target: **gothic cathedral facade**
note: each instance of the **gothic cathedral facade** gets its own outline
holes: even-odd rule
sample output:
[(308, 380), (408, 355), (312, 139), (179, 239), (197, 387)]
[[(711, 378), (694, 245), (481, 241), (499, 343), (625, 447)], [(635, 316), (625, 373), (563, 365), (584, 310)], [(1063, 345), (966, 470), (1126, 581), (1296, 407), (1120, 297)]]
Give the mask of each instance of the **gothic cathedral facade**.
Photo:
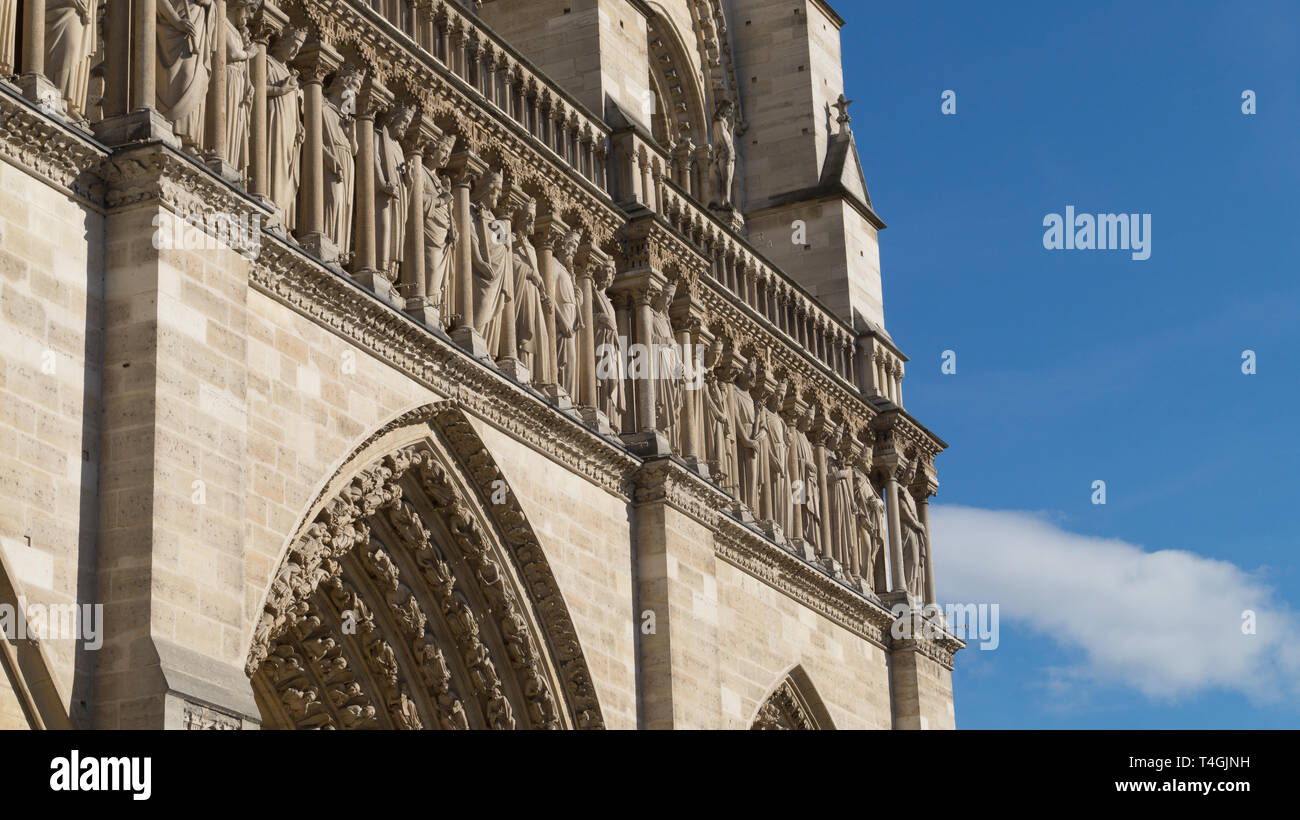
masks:
[(954, 639), (935, 612), (935, 572), (927, 512), (943, 442), (903, 409), (904, 357), (885, 327), (875, 214), (843, 91), (839, 15), (821, 0), (0, 0), (0, 625), (0, 728), (953, 728)]

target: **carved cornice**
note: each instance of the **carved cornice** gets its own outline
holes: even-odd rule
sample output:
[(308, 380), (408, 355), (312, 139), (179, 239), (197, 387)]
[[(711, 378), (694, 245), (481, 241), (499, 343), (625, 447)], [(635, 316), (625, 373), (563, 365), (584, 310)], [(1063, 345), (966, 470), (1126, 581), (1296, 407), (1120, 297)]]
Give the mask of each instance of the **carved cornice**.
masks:
[(625, 450), (565, 416), (535, 396), (467, 356), (455, 346), (365, 293), (348, 279), (312, 261), (276, 237), (265, 235), (261, 254), (249, 275), (252, 286), (371, 352), (434, 391), (460, 402), (466, 409), (612, 493), (623, 495), (626, 475), (636, 461)]
[(108, 152), (89, 138), (78, 133), (72, 128), (44, 114), (6, 88), (0, 88), (0, 157), (19, 168), (26, 170), (79, 197), (98, 205), (103, 191), (94, 172)]

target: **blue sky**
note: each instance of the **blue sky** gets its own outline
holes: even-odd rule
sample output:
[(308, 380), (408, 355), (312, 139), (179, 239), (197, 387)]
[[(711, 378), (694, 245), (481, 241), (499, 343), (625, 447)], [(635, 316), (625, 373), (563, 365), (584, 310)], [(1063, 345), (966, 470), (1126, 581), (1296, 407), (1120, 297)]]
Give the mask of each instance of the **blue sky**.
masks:
[[(1300, 206), (1300, 3), (1092, 3), (1085, 12), (1053, 3), (840, 3), (845, 73), (854, 129), (873, 202), (889, 228), (880, 235), (886, 325), (910, 358), (904, 390), (907, 408), (952, 446), (938, 461), (941, 490), (935, 501), (936, 569), (941, 598), (1000, 602), (1000, 647), (961, 653), (955, 680), (958, 727), (1300, 728), (1300, 654), (1289, 645), (1300, 622), (1298, 542), (1300, 419)], [(1152, 214), (1151, 259), (1135, 262), (1126, 251), (1044, 250), (1043, 218), (1069, 205), (1079, 212)], [(1257, 611), (1258, 635), (1241, 636), (1240, 611)], [(941, 93), (956, 91), (957, 114), (941, 115)], [(942, 351), (956, 352), (957, 374), (940, 373)], [(1242, 351), (1256, 351), (1257, 374), (1242, 374)], [(1094, 480), (1106, 481), (1107, 504), (1091, 504)], [(1257, 114), (1241, 113), (1245, 89), (1256, 93)]]

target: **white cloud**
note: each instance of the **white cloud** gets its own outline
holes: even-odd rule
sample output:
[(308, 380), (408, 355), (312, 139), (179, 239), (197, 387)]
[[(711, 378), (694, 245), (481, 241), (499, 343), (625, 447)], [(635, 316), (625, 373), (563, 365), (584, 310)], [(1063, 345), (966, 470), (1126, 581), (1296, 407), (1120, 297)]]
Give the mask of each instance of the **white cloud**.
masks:
[[(1124, 541), (1069, 533), (1036, 514), (1016, 511), (996, 511), (937, 504), (931, 508), (939, 598), (944, 602), (999, 603), (1001, 619), (1050, 637), (1066, 648), (1082, 650), (1085, 659), (1066, 676), (1129, 686), (1154, 699), (1171, 699), (1214, 688), (1236, 691), (1260, 702), (1300, 697), (1300, 652), (1293, 643), (1300, 620), (1258, 573), (1186, 551), (1168, 549), (1150, 552)], [(1256, 635), (1242, 634), (1244, 610), (1256, 613)], [(1003, 639), (998, 652), (1015, 652), (1015, 645)], [(1062, 670), (1045, 670), (1056, 679)]]

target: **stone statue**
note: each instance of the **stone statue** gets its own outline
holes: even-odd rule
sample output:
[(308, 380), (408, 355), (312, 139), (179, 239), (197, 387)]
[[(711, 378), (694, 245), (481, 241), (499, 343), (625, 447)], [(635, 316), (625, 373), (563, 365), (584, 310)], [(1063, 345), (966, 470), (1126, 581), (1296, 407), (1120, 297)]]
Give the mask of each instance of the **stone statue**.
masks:
[(413, 106), (399, 104), (389, 112), (383, 124), (375, 129), (375, 205), (376, 225), (375, 229), (377, 268), (391, 283), (397, 280), (400, 263), (403, 259), (409, 199), (408, 173), (402, 141), (413, 120), (415, 110)]
[(884, 561), (886, 528), (886, 505), (861, 469), (854, 471), (855, 512), (857, 520), (858, 546), (860, 553), (860, 573), (865, 582), (874, 592), (882, 593), (888, 590)]
[(904, 582), (907, 590), (916, 596), (923, 596), (922, 583), (923, 563), (926, 557), (927, 549), (925, 528), (920, 519), (915, 500), (909, 488), (917, 473), (918, 464), (914, 461), (908, 468), (899, 488), (898, 501), (903, 558)]
[(573, 399), (578, 397), (579, 364), (578, 359), (578, 332), (582, 327), (581, 295), (577, 289), (573, 271), (573, 263), (581, 237), (581, 231), (571, 230), (566, 233), (555, 252), (552, 264), (555, 277), (556, 296), (554, 305), (556, 333), (557, 360), (557, 382)]
[(674, 451), (681, 452), (675, 437), (680, 427), (678, 421), (682, 406), (681, 387), (681, 362), (676, 345), (668, 309), (674, 298), (677, 285), (676, 280), (669, 279), (658, 299), (653, 314), (649, 354), (651, 358), (652, 376), (655, 385), (656, 427), (669, 441)]
[(754, 367), (752, 362), (740, 376), (732, 390), (734, 428), (737, 446), (736, 452), (737, 472), (737, 497), (753, 511), (758, 511), (761, 466), (759, 456), (767, 434), (765, 420), (757, 410), (754, 399), (749, 390), (754, 380)]
[(791, 429), (792, 446), (790, 448), (790, 474), (792, 482), (792, 496), (794, 500), (794, 515), (800, 516), (802, 536), (807, 541), (814, 544), (818, 542), (821, 510), (817, 468), (814, 451), (805, 431), (794, 425)]
[(827, 489), (828, 499), (826, 514), (830, 516), (830, 532), (832, 542), (828, 552), (847, 569), (851, 568), (856, 560), (857, 525), (853, 494), (853, 470), (842, 453), (828, 453), (827, 476)]
[(86, 113), (91, 61), (97, 45), (97, 7), (99, 0), (46, 0), (45, 36), (47, 51), (47, 72), (51, 81), (67, 102), (69, 115), (75, 120), (85, 120)]
[(510, 237), (505, 223), (497, 218), (494, 210), (502, 194), (504, 178), (500, 170), (490, 170), (481, 177), (474, 189), (471, 199), (472, 246), (470, 280), (473, 313), (472, 326), (489, 343), (489, 350), (495, 353), (499, 325), (506, 302), (505, 278), (511, 271)]
[(724, 210), (734, 210), (733, 191), (736, 159), (735, 148), (735, 136), (734, 105), (731, 100), (723, 99), (717, 105), (712, 122), (711, 197), (710, 208)]
[(713, 479), (720, 486), (725, 486), (734, 480), (737, 473), (735, 465), (734, 444), (731, 403), (729, 399), (731, 386), (720, 379), (718, 371), (715, 367), (708, 371), (705, 378), (704, 409), (705, 422), (704, 426), (706, 459)]
[(324, 224), (325, 232), (334, 242), (342, 259), (347, 260), (350, 256), (355, 180), (355, 158), (358, 148), (355, 131), (356, 101), (364, 79), (363, 71), (347, 63), (339, 71), (328, 89), (323, 114)]
[(173, 124), (174, 131), (187, 149), (201, 151), (204, 131), (205, 102), (211, 73), (211, 59), (216, 39), (211, 0), (156, 0), (157, 17), (156, 84), (156, 102), (158, 111)]
[(534, 381), (543, 381), (554, 369), (555, 344), (549, 335), (547, 315), (553, 308), (539, 265), (536, 252), (530, 237), (535, 229), (536, 203), (531, 198), (515, 212), (513, 223), (513, 290), (516, 351), (501, 350), (500, 355), (506, 357), (514, 356), (524, 367), (528, 368)]
[(767, 434), (763, 454), (766, 464), (766, 484), (764, 491), (768, 499), (768, 507), (772, 521), (781, 527), (784, 534), (788, 537), (791, 531), (790, 518), (792, 499), (788, 464), (790, 436), (786, 425), (776, 409), (779, 404), (781, 394), (778, 390), (770, 398), (766, 406), (760, 409), (764, 416)]
[(598, 407), (608, 418), (613, 431), (622, 431), (622, 421), (627, 408), (626, 370), (620, 345), (616, 311), (606, 290), (613, 284), (616, 273), (616, 263), (611, 259), (605, 263), (593, 284), (593, 335), (598, 363), (597, 372), (597, 393)]
[(254, 93), (250, 76), (250, 62), (256, 51), (249, 25), (249, 18), (262, 0), (230, 0), (228, 7), (229, 12), (223, 28), (221, 42), (226, 50), (226, 132), (227, 160), (231, 166), (242, 174), (249, 162), (250, 152), (250, 116)]
[(0, 77), (7, 79), (11, 77), (17, 69), (16, 40), (16, 32), (21, 26), (21, 17), (17, 0), (0, 0)]
[(424, 202), (423, 237), (425, 252), (426, 295), (440, 310), (442, 316), (448, 316), (453, 307), (446, 302), (447, 289), (454, 271), (455, 259), (454, 245), (458, 241), (454, 208), (454, 195), (449, 185), (437, 171), (449, 162), (455, 143), (455, 136), (447, 134), (437, 140), (424, 164)]
[(295, 225), (297, 193), (300, 179), (300, 154), (305, 132), (301, 116), (302, 94), (297, 78), (289, 66), (307, 39), (306, 29), (290, 27), (283, 32), (267, 52), (267, 119), (268, 127), (267, 148), (269, 196), (280, 211), (286, 228)]

